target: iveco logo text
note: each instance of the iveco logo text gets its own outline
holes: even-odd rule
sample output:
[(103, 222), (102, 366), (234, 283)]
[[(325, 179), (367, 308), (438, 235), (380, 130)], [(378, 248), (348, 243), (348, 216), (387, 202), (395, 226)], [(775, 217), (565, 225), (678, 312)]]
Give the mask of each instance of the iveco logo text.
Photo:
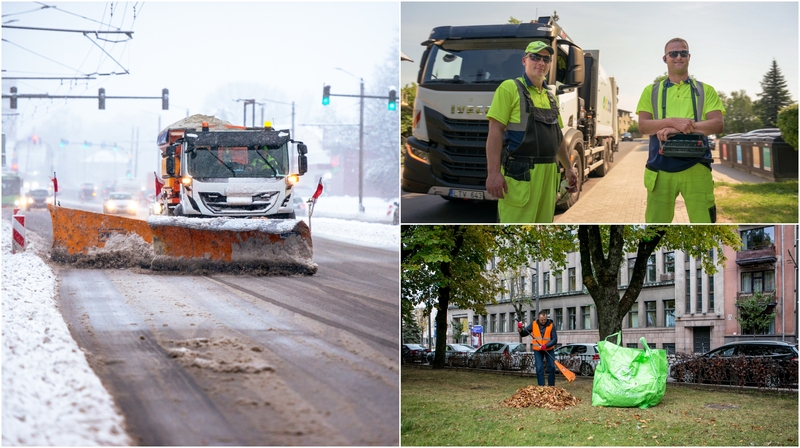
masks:
[(483, 115), (487, 114), (489, 110), (489, 106), (484, 106), (462, 105), (451, 105), (451, 114), (468, 114)]

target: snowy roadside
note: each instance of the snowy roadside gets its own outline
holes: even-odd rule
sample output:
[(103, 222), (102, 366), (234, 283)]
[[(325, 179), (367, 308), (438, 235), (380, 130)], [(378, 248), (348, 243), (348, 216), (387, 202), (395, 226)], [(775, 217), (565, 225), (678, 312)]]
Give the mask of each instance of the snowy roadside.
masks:
[[(35, 234), (27, 233), (28, 247), (24, 253), (11, 254), (11, 222), (2, 220), (2, 336), (3, 342), (2, 365), (2, 445), (71, 445), (75, 446), (130, 445), (132, 441), (124, 430), (124, 418), (117, 410), (111, 397), (87, 363), (85, 356), (71, 336), (56, 303), (55, 292), (56, 276), (42, 260), (48, 250)], [(391, 216), (386, 216), (386, 201), (365, 202), (366, 214), (355, 214), (371, 223), (342, 219), (348, 210), (357, 209), (357, 199), (322, 197), (311, 220), (312, 238), (323, 238), (364, 246), (399, 251), (400, 227), (390, 224)]]
[(57, 307), (55, 297), (55, 275), (36, 253), (42, 250), (42, 243), (33, 235), (28, 235), (29, 245), (26, 252), (11, 254), (11, 222), (2, 220), (2, 440), (3, 445), (72, 445), (76, 446), (99, 445), (130, 445), (132, 442), (124, 430), (124, 419), (116, 409), (112, 398), (88, 364), (85, 356), (73, 339)]

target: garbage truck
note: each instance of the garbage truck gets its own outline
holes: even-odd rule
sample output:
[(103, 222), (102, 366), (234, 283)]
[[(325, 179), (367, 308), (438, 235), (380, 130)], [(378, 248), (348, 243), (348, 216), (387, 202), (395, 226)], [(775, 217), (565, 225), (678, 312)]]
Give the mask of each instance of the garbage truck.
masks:
[[(161, 158), (160, 191), (157, 195), (156, 214), (172, 216), (221, 217), (267, 217), (275, 219), (295, 219), (292, 197), (294, 186), (307, 170), (307, 146), (301, 142), (293, 140), (288, 130), (276, 130), (268, 125), (262, 128), (237, 126), (212, 116), (194, 115), (172, 124), (159, 133), (157, 140)], [(294, 171), (290, 158), (290, 146), (296, 143), (297, 161)]]
[[(494, 200), (486, 191), (485, 182), (487, 174), (485, 145), (489, 127), (487, 116), (495, 90), (504, 80), (522, 76), (524, 69), (522, 62), (527, 45), (533, 41), (543, 41), (555, 50), (546, 84), (557, 97), (564, 126), (562, 130), (572, 166), (578, 174), (577, 191), (571, 192), (566, 188), (559, 188), (556, 207), (565, 211), (579, 200), (583, 184), (591, 172), (604, 177), (618, 148), (617, 85), (600, 65), (600, 50), (583, 50), (557, 23), (555, 14), (527, 23), (516, 24), (436, 27), (422, 44), (426, 48), (421, 59), (417, 80), (417, 90), (412, 119), (412, 135), (405, 141), (402, 183), (403, 191), (438, 195), (449, 200), (475, 199)], [(566, 186), (564, 170), (561, 166), (562, 186)]]

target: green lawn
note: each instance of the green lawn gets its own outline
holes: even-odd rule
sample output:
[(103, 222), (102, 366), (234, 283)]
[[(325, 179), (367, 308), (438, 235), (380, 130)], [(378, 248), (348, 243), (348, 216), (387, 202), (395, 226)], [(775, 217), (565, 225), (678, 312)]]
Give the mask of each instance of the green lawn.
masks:
[(536, 378), (477, 371), (404, 367), (401, 374), (401, 444), (405, 446), (441, 445), (540, 446), (649, 446), (670, 445), (693, 446), (773, 446), (777, 445), (798, 446), (798, 394), (763, 391), (746, 391), (668, 384), (665, 396), (660, 404), (649, 409), (592, 407), (591, 402), (592, 378), (580, 378), (568, 384), (561, 375), (556, 377), (556, 384), (581, 400), (577, 406), (561, 411), (538, 408), (517, 409), (505, 407), (502, 403), (520, 388), (536, 384)]
[(798, 180), (779, 182), (768, 182), (759, 184), (745, 183), (738, 184), (722, 182), (715, 182), (714, 190), (719, 222), (746, 223), (796, 223), (798, 218)]

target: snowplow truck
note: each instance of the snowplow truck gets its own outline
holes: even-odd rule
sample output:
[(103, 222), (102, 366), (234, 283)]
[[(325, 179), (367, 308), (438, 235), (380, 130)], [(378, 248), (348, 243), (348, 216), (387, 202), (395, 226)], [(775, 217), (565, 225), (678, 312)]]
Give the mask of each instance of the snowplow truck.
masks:
[(558, 194), (556, 208), (566, 210), (579, 200), (583, 183), (591, 172), (601, 177), (607, 173), (618, 146), (617, 89), (614, 78), (608, 76), (600, 65), (600, 52), (596, 50), (582, 50), (551, 17), (540, 17), (536, 22), (516, 24), (436, 27), (422, 44), (426, 48), (421, 59), (417, 80), (418, 85), (412, 120), (412, 136), (405, 141), (402, 183), (403, 191), (439, 195), (448, 200), (472, 199), (495, 200), (486, 192), (485, 181), (487, 176), (485, 147), (489, 125), (486, 117), (496, 88), (505, 80), (523, 76), (522, 60), (527, 46), (531, 41), (541, 41), (555, 49), (546, 81), (547, 86), (557, 96), (564, 126), (562, 130), (572, 166), (578, 174), (578, 190), (570, 193), (566, 186), (564, 168), (560, 167), (562, 182)]
[[(172, 125), (159, 134), (163, 181), (156, 205), (162, 209), (144, 220), (66, 208), (50, 205), (53, 228), (52, 260), (78, 266), (98, 268), (140, 267), (163, 271), (177, 271), (202, 274), (210, 272), (239, 273), (261, 275), (311, 275), (316, 273), (310, 229), (304, 221), (293, 219), (291, 196), (296, 178), (307, 171), (306, 150), (304, 143), (291, 141), (287, 131), (276, 131), (269, 128), (251, 128), (237, 127), (208, 116), (196, 115)], [(297, 174), (290, 174), (288, 143), (298, 143)]]
[[(210, 116), (194, 115), (169, 126), (158, 135), (158, 143), (161, 159), (161, 177), (164, 183), (157, 198), (156, 214), (176, 216), (231, 217), (267, 217), (275, 219), (296, 219), (292, 201), (293, 187), (307, 170), (306, 145), (292, 140), (287, 130), (275, 130), (270, 127), (248, 128), (237, 126)], [(298, 155), (295, 173), (291, 173), (289, 147), (291, 143), (296, 143)]]

